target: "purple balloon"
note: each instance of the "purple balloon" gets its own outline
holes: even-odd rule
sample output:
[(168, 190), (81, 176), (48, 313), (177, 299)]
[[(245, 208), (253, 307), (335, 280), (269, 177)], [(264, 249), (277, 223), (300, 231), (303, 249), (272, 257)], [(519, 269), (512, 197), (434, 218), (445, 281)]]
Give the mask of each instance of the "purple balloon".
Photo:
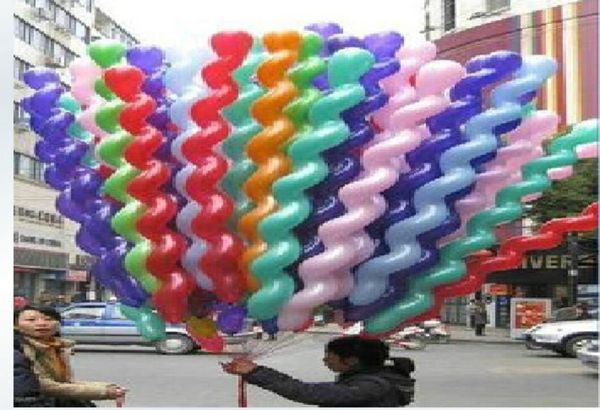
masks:
[(241, 306), (235, 305), (231, 305), (233, 306), (228, 306), (219, 312), (217, 319), (217, 326), (221, 332), (226, 334), (231, 335), (238, 333), (243, 329), (244, 325), (244, 320), (247, 315), (245, 308)]
[[(324, 42), (332, 36), (337, 34), (341, 34), (343, 31), (342, 27), (336, 23), (330, 22), (323, 23), (315, 23), (305, 26), (305, 30), (312, 31), (320, 35)], [(321, 74), (314, 79), (313, 84), (319, 89), (323, 91), (329, 89), (329, 85), (328, 83), (326, 74)], [(326, 42), (320, 53), (320, 57), (328, 57), (332, 54)]]
[(163, 51), (159, 48), (154, 46), (150, 46), (138, 45), (140, 46), (135, 46), (128, 49), (126, 54), (126, 58), (129, 63), (139, 68), (147, 74), (150, 74), (156, 71), (163, 65), (164, 55)]
[(60, 78), (58, 74), (53, 70), (43, 67), (38, 67), (27, 70), (24, 74), (23, 79), (26, 84), (33, 89), (38, 90), (51, 83), (60, 84)]

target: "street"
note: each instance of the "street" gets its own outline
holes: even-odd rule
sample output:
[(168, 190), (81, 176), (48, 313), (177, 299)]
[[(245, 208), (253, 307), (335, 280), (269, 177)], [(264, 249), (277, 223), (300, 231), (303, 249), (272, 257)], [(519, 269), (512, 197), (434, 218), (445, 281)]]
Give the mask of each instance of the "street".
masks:
[[(413, 406), (429, 407), (598, 407), (597, 373), (585, 367), (576, 359), (564, 358), (547, 351), (527, 351), (522, 344), (493, 344), (464, 342), (445, 345), (429, 345), (425, 351), (399, 351), (394, 353), (411, 357), (415, 360), (417, 385), (416, 400)], [(165, 356), (156, 354), (152, 348), (132, 347), (98, 347), (84, 346), (79, 348), (73, 360), (76, 379), (114, 382), (131, 389), (124, 406), (173, 407), (235, 407), (237, 382), (235, 378), (222, 372), (218, 363), (227, 360), (229, 356), (199, 353), (183, 356)], [(323, 346), (331, 335), (301, 335), (290, 341), (262, 342), (261, 347), (276, 347), (286, 345), (258, 362), (274, 367), (306, 381), (330, 381), (334, 375), (322, 365)], [(250, 385), (248, 391), (248, 403), (250, 407), (297, 407), (302, 406)], [(114, 402), (101, 403), (113, 406)]]

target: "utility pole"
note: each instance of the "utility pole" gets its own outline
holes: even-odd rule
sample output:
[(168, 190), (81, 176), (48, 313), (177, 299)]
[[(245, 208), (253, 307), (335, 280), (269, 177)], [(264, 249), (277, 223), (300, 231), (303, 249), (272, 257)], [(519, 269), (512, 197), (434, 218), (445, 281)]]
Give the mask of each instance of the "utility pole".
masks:
[(579, 251), (577, 242), (578, 238), (576, 233), (570, 233), (568, 237), (568, 249), (570, 257), (571, 262), (570, 267), (568, 271), (568, 276), (567, 281), (568, 289), (569, 305), (572, 306), (577, 303), (578, 270), (578, 259)]

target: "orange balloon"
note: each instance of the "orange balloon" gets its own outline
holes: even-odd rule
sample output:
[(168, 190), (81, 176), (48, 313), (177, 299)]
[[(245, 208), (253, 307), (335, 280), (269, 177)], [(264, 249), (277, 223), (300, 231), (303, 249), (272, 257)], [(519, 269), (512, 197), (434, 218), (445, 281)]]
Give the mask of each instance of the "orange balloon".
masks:
[(246, 147), (247, 156), (257, 165), (257, 169), (244, 184), (242, 188), (248, 197), (256, 204), (255, 208), (240, 217), (237, 230), (246, 238), (248, 245), (241, 258), (240, 267), (246, 276), (249, 289), (253, 292), (259, 288), (260, 284), (250, 271), (250, 264), (268, 248), (258, 232), (258, 223), (277, 210), (277, 203), (271, 193), (272, 184), (278, 179), (288, 174), (291, 168), (290, 160), (283, 151), (286, 145), (295, 133), (295, 126), (282, 112), (283, 108), (298, 96), (298, 89), (287, 76), (287, 72), (297, 61), (302, 41), (302, 35), (295, 31), (267, 33), (263, 37), (263, 45), (270, 55), (257, 69), (257, 80), (268, 90), (266, 94), (256, 100), (251, 109), (252, 116), (263, 126), (263, 130), (251, 138)]

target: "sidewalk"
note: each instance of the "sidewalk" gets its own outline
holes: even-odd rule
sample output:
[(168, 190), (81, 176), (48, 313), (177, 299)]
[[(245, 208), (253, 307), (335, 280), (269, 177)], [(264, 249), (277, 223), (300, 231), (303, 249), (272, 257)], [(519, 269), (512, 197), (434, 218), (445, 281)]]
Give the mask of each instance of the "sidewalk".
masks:
[[(485, 332), (485, 336), (476, 336), (474, 330), (463, 325), (445, 325), (450, 333), (450, 343), (458, 342), (487, 343), (499, 343), (504, 344), (523, 343), (522, 341), (511, 339), (509, 335), (509, 329), (503, 329), (486, 327)], [(308, 329), (306, 332), (316, 334), (321, 334), (342, 335), (342, 329), (339, 325), (330, 323), (322, 326), (314, 326)]]

